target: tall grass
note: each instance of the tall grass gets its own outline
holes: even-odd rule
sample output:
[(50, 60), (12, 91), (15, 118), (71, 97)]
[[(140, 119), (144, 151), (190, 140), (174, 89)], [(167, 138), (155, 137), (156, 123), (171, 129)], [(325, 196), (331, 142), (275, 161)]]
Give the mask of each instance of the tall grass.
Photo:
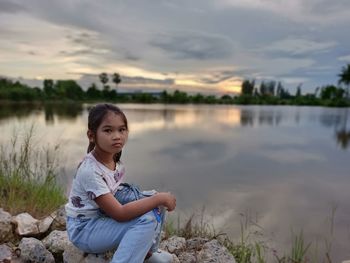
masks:
[[(204, 208), (199, 216), (192, 214), (188, 219), (184, 221), (184, 224), (180, 225), (180, 217), (177, 218), (177, 224), (173, 219), (168, 220), (165, 226), (165, 237), (176, 235), (189, 239), (195, 237), (200, 237), (210, 239), (218, 239), (221, 244), (225, 246), (234, 257), (237, 263), (267, 263), (271, 262), (284, 263), (320, 263), (318, 262), (332, 263), (330, 253), (330, 249), (332, 245), (332, 239), (326, 239), (324, 250), (320, 251), (318, 246), (318, 242), (307, 242), (302, 230), (297, 233), (292, 230), (291, 235), (290, 249), (286, 251), (277, 251), (271, 241), (265, 235), (262, 227), (258, 224), (257, 220), (252, 220), (249, 215), (241, 214), (240, 229), (240, 237), (236, 240), (230, 239), (226, 233), (216, 233), (215, 228), (208, 223), (205, 223)], [(333, 207), (330, 222), (330, 235), (333, 236), (335, 211)], [(313, 257), (309, 256), (314, 253)]]
[(57, 184), (56, 179), (58, 165), (57, 158), (59, 150), (58, 145), (44, 148), (36, 146), (34, 140), (34, 126), (32, 126), (20, 137), (19, 133), (15, 132), (9, 143), (0, 145), (0, 207), (14, 215), (23, 212), (27, 212), (36, 217), (45, 216), (56, 209), (65, 202), (66, 198), (63, 189)]

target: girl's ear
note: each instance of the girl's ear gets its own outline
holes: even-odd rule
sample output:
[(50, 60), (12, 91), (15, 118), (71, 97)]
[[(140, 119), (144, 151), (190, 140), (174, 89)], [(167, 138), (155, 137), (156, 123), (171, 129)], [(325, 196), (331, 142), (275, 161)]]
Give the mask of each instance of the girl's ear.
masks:
[(87, 131), (87, 136), (89, 140), (90, 143), (94, 143), (94, 135), (92, 131), (90, 130)]

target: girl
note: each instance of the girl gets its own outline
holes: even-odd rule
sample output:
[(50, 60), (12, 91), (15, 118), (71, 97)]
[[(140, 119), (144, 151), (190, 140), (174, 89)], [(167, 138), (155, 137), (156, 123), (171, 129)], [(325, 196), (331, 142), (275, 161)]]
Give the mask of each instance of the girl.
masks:
[(120, 184), (124, 179), (124, 168), (120, 160), (122, 149), (128, 138), (128, 124), (124, 113), (116, 106), (109, 104), (98, 104), (89, 111), (87, 136), (89, 140), (88, 153), (79, 166), (72, 185), (69, 201), (66, 205), (67, 221), (67, 230), (69, 238), (73, 244), (83, 251), (90, 253), (102, 253), (117, 248), (112, 260), (113, 263), (139, 263), (144, 261), (146, 256), (150, 256), (147, 262), (171, 262), (172, 258), (169, 253), (158, 250), (154, 240), (159, 239), (160, 225), (157, 216), (152, 210), (160, 206), (164, 207), (169, 211), (174, 211), (176, 204), (176, 198), (169, 193), (161, 192), (145, 198), (122, 205), (114, 196), (117, 192)]

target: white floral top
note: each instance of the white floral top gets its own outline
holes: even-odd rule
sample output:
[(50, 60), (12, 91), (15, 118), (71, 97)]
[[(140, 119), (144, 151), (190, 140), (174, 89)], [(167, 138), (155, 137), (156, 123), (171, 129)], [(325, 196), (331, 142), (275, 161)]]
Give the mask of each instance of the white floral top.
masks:
[(67, 215), (75, 218), (84, 216), (89, 218), (97, 216), (99, 208), (94, 199), (99, 196), (107, 193), (111, 193), (114, 195), (123, 179), (125, 172), (125, 166), (120, 162), (118, 162), (114, 171), (109, 169), (101, 163), (96, 160), (92, 153), (88, 153), (80, 164), (73, 180), (72, 187), (69, 197), (69, 201), (65, 207)]

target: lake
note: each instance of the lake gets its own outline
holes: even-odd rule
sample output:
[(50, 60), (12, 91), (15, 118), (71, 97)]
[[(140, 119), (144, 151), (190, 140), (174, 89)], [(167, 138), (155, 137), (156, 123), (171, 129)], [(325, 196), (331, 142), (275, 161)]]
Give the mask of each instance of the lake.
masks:
[[(122, 159), (126, 166), (128, 181), (139, 184), (143, 189), (155, 189), (163, 191), (170, 191), (177, 196), (177, 210), (171, 217), (175, 222), (179, 216), (181, 221), (189, 217), (194, 213), (198, 216), (204, 214), (207, 222), (215, 227), (217, 232), (225, 232), (234, 239), (240, 238), (241, 223), (247, 226), (246, 233), (251, 232), (254, 238), (263, 240), (273, 249), (289, 251), (291, 242), (291, 231), (298, 233), (302, 228), (306, 241), (317, 243), (319, 251), (325, 251), (325, 241), (331, 242), (331, 256), (335, 263), (350, 257), (350, 120), (350, 109), (314, 107), (272, 106), (190, 105), (158, 105), (120, 104), (129, 121), (130, 133), (128, 142), (123, 152)], [(15, 130), (20, 134), (35, 124), (35, 140), (38, 146), (61, 144), (61, 164), (59, 181), (68, 190), (77, 165), (84, 155), (88, 144), (86, 134), (88, 105), (72, 105), (68, 106), (56, 105), (46, 106), (0, 105), (0, 123), (1, 135), (0, 142), (8, 142)]]

